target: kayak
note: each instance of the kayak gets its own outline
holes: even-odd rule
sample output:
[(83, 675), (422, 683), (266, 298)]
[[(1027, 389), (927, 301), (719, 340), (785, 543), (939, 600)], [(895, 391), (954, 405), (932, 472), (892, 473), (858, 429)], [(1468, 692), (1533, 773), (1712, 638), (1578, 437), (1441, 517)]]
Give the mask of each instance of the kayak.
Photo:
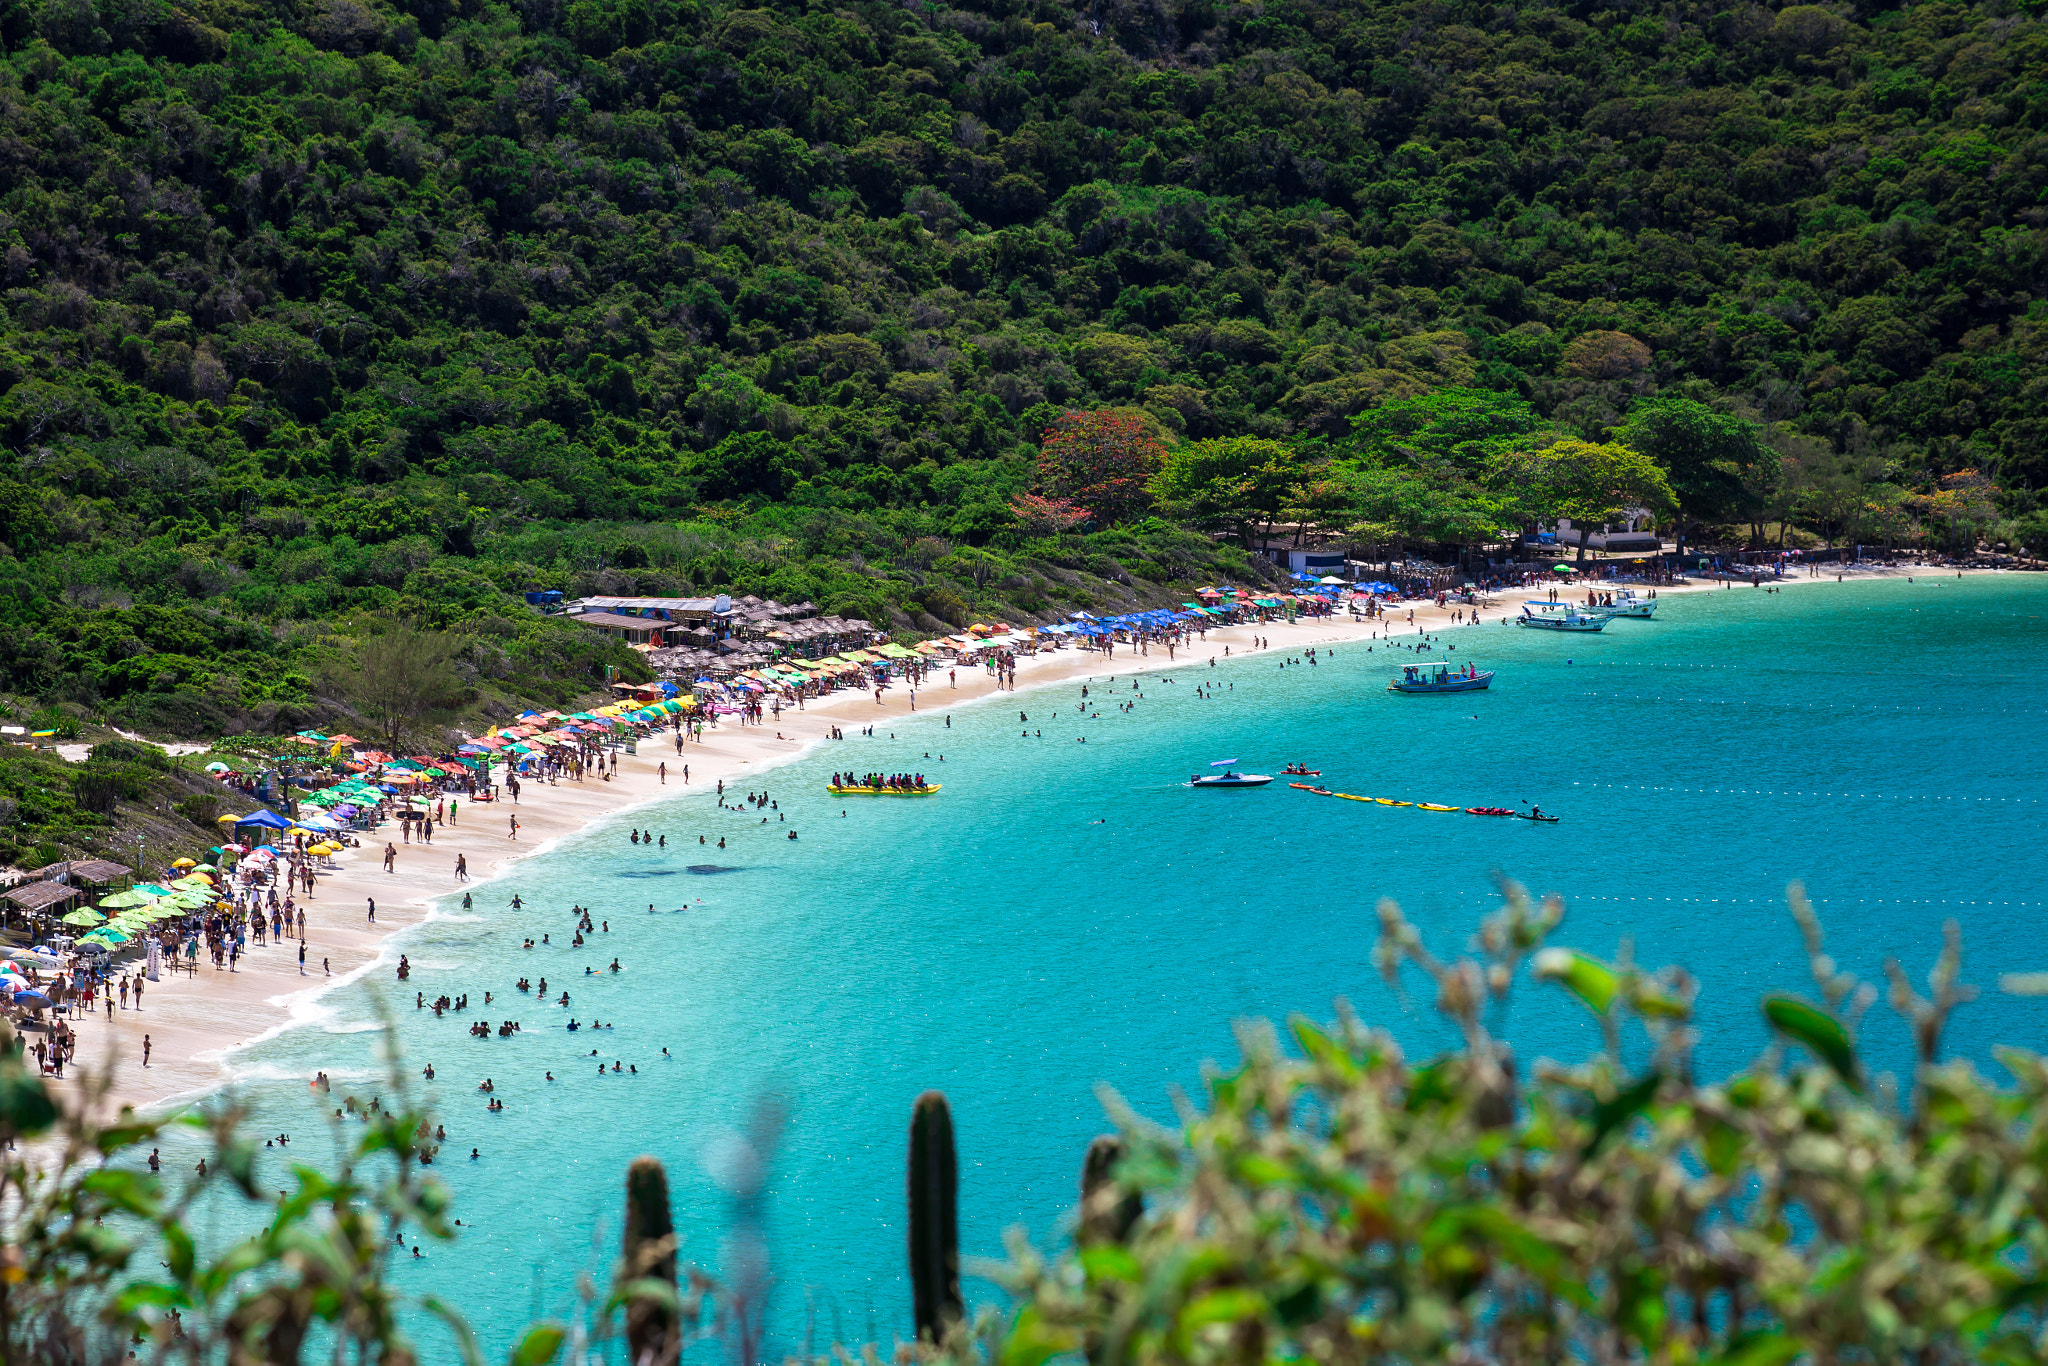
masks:
[(1415, 805), (1411, 802), (1382, 798), (1375, 798), (1370, 799), (1380, 804), (1392, 807), (1405, 807)]
[(1288, 784), (1292, 788), (1306, 791), (1316, 795), (1336, 795), (1326, 788), (1297, 782)]
[(1332, 794), (1343, 799), (1367, 803), (1373, 803), (1376, 799), (1353, 794), (1341, 793)]
[(1520, 813), (1515, 813), (1519, 818), (1541, 823), (1557, 823), (1560, 818), (1555, 816)]
[(1445, 805), (1429, 803), (1415, 803), (1419, 809), (1446, 812), (1455, 812), (1461, 809), (1453, 805)]
[(1320, 777), (1323, 773), (1319, 770), (1312, 770), (1289, 768), (1284, 768), (1282, 772), (1283, 776), (1307, 776)]
[(1517, 814), (1513, 811), (1505, 808), (1466, 808), (1466, 813), (1478, 816), (1511, 817)]
[(836, 796), (863, 795), (890, 796), (914, 796), (927, 795), (938, 792), (943, 784), (933, 783), (919, 788), (906, 788), (828, 785), (828, 792)]

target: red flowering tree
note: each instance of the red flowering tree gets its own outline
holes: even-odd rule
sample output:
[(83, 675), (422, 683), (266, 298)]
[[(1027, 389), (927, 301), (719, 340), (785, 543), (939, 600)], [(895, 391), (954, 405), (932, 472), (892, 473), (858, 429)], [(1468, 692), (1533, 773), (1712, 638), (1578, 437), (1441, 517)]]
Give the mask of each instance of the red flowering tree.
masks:
[(1028, 536), (1036, 537), (1060, 536), (1076, 530), (1088, 521), (1092, 515), (1089, 510), (1065, 499), (1025, 493), (1012, 497), (1010, 507)]
[(1149, 511), (1153, 501), (1146, 485), (1166, 458), (1166, 448), (1148, 429), (1140, 415), (1106, 409), (1065, 412), (1044, 431), (1038, 467), (1038, 485), (1044, 496), (1078, 505), (1105, 526), (1135, 519)]

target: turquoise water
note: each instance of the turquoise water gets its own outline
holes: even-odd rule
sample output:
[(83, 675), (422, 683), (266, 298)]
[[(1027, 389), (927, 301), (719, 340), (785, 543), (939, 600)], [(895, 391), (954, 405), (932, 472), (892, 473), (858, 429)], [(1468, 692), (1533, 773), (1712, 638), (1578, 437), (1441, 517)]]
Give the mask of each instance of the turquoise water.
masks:
[[(788, 1118), (770, 1168), (765, 1224), (773, 1282), (771, 1350), (908, 1332), (902, 1220), (903, 1138), (913, 1096), (935, 1086), (951, 1097), (960, 1146), (963, 1248), (994, 1257), (1009, 1225), (1056, 1238), (1088, 1139), (1106, 1127), (1092, 1087), (1107, 1082), (1149, 1115), (1171, 1117), (1170, 1087), (1198, 1088), (1203, 1060), (1233, 1057), (1233, 1020), (1329, 1011), (1340, 995), (1418, 1054), (1450, 1042), (1430, 1012), (1388, 994), (1370, 965), (1376, 899), (1391, 895), (1449, 952), (1493, 904), (1493, 869), (1567, 899), (1565, 941), (1607, 955), (1629, 934), (1639, 962), (1684, 964), (1701, 978), (1702, 1063), (1711, 1072), (1741, 1065), (1761, 1044), (1754, 1001), (1766, 988), (1810, 986), (1781, 893), (1790, 878), (1806, 880), (1846, 967), (1875, 978), (1888, 955), (1924, 974), (1946, 917), (1962, 922), (1972, 980), (2048, 965), (2048, 861), (2043, 842), (2048, 580), (1979, 578), (1732, 591), (1667, 598), (1656, 622), (1618, 621), (1599, 637), (1546, 636), (1494, 625), (1446, 631), (1444, 656), (1500, 670), (1483, 696), (1402, 697), (1383, 690), (1406, 651), (1341, 645), (1321, 665), (1280, 668), (1272, 655), (1091, 683), (1091, 702), (1143, 700), (1078, 721), (1079, 683), (1003, 697), (869, 739), (848, 739), (765, 777), (790, 825), (717, 809), (709, 792), (682, 795), (590, 831), (477, 890), (476, 914), (435, 919), (393, 943), (417, 965), (412, 988), (475, 998), (465, 1017), (418, 1014), (382, 973), (408, 1066), (432, 1062), (448, 1135), (443, 1175), (471, 1232), (400, 1275), (463, 1306), (495, 1352), (529, 1316), (568, 1308), (576, 1272), (608, 1265), (626, 1162), (648, 1151), (668, 1164), (688, 1256), (718, 1266), (734, 1203), (718, 1180), (761, 1095), (778, 1096)], [(377, 1090), (371, 985), (331, 994), (331, 1015), (236, 1055), (261, 1127), (297, 1132), (296, 1160), (322, 1151), (304, 1078), (322, 1067), (364, 1095)], [(1538, 803), (1566, 819), (1553, 827), (1326, 800), (1288, 789), (1190, 792), (1180, 780), (1226, 755), (1259, 772), (1307, 758), (1340, 790), (1467, 805)], [(1554, 994), (1522, 993), (1506, 1027), (1523, 1057), (1581, 1057), (1597, 1039)], [(1965, 1013), (1955, 1046), (1981, 1058), (1995, 1041), (2048, 1047), (2041, 1006), (1992, 994)], [(833, 768), (923, 769), (946, 784), (933, 800), (838, 802), (822, 791)], [(1881, 1063), (1902, 1061), (1903, 1031), (1875, 1015), (1865, 1045)], [(572, 992), (572, 1009), (543, 1008), (512, 986), (523, 974)], [(612, 927), (572, 951), (571, 901)], [(467, 1019), (522, 1019), (519, 1037), (469, 1039)], [(592, 1051), (637, 1065), (638, 1076), (597, 1076)], [(489, 1116), (474, 1085), (489, 1074), (509, 1109)], [(628, 843), (636, 824), (669, 836), (665, 852)], [(617, 1023), (599, 1033), (564, 1031), (567, 1016)], [(623, 973), (583, 977), (617, 956)]]

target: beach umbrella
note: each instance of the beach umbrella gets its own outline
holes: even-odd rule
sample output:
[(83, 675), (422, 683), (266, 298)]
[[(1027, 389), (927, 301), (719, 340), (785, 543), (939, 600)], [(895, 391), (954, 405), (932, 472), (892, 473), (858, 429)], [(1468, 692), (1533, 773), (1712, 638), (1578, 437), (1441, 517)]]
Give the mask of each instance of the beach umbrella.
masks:
[(117, 909), (148, 904), (153, 898), (131, 890), (110, 895), (99, 902), (101, 909)]
[(62, 917), (61, 923), (75, 926), (90, 927), (102, 924), (105, 918), (98, 912), (88, 908), (81, 908)]
[(18, 1004), (25, 1004), (43, 1006), (51, 1005), (51, 999), (43, 992), (31, 989), (25, 989), (13, 992), (13, 1000)]
[(150, 883), (139, 883), (128, 889), (134, 893), (138, 893), (146, 897), (159, 898), (168, 896), (172, 893), (169, 888)]
[(171, 866), (175, 868), (190, 869), (196, 867), (196, 860), (189, 858), (182, 858), (173, 862)]
[(1572, 572), (1572, 565), (1565, 563), (1558, 563), (1553, 566), (1554, 572), (1564, 573), (1568, 573)]
[(227, 763), (220, 761), (214, 761), (204, 766), (207, 772), (214, 773), (230, 771), (230, 767)]

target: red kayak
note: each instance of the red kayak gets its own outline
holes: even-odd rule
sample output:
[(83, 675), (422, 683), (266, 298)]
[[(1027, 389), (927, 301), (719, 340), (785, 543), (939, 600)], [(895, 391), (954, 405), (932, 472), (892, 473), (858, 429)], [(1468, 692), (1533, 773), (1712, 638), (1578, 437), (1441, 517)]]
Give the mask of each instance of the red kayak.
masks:
[(1519, 814), (1511, 809), (1501, 808), (1474, 808), (1466, 808), (1467, 813), (1479, 816), (1511, 817)]
[(1302, 790), (1318, 795), (1335, 795), (1329, 790), (1322, 787), (1297, 782), (1288, 784), (1292, 788)]
[(1302, 768), (1290, 768), (1282, 769), (1283, 776), (1322, 776), (1321, 770), (1309, 770)]

